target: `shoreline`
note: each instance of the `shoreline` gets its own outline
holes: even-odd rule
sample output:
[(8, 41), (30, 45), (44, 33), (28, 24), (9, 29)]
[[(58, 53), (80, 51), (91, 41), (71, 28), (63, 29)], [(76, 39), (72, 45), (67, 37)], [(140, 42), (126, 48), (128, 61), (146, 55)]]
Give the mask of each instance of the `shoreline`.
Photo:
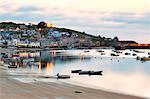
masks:
[(0, 97), (2, 97), (4, 99), (10, 99), (11, 96), (11, 99), (143, 99), (145, 98), (134, 96), (121, 94), (119, 93), (109, 92), (97, 89), (90, 88), (78, 86), (79, 85), (74, 85), (66, 83), (60, 82), (41, 82), (37, 81), (33, 83), (25, 83), (17, 81), (18, 80), (11, 79), (12, 76), (7, 73), (6, 70), (8, 69), (4, 69), (0, 63), (0, 79), (1, 77), (0, 84)]

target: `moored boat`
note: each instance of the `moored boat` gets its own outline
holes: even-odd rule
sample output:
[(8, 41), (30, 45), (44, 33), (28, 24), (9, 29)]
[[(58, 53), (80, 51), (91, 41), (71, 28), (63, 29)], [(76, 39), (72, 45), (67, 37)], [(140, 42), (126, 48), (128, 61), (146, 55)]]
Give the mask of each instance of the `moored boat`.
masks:
[(77, 70), (72, 70), (71, 73), (78, 73), (82, 71), (81, 69)]
[(79, 75), (90, 75), (88, 76), (95, 75), (102, 75), (102, 72), (104, 71), (81, 71), (80, 70)]
[(84, 51), (85, 53), (90, 52), (89, 50), (86, 50)]
[(17, 66), (15, 65), (9, 65), (8, 68), (17, 68)]
[(80, 70), (79, 75), (85, 75), (90, 74), (90, 71), (81, 71)]
[(150, 57), (146, 57), (148, 58), (144, 57), (140, 59), (142, 60), (140, 61), (150, 61)]
[(69, 79), (70, 77), (70, 75), (61, 75), (58, 73), (57, 75), (57, 79)]
[(90, 75), (102, 75), (102, 72), (104, 71), (92, 71), (91, 70)]

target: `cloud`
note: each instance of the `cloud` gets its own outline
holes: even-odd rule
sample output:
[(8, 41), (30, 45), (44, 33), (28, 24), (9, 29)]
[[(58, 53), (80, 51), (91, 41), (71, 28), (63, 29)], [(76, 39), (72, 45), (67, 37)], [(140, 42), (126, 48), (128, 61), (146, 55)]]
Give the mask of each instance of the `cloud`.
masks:
[(80, 13), (83, 14), (106, 14), (108, 12), (102, 11), (93, 11), (85, 10), (81, 10)]
[(44, 11), (44, 8), (39, 7), (35, 6), (21, 6), (23, 7), (19, 7), (16, 11), (17, 12), (35, 12)]
[(26, 23), (27, 22), (32, 22), (47, 21), (45, 22), (50, 21), (50, 22), (53, 21), (60, 21), (65, 19), (65, 16), (64, 15), (60, 13), (61, 14), (55, 14), (53, 13), (47, 14), (39, 12), (37, 13), (10, 13), (0, 14), (0, 21), (21, 21)]
[[(65, 27), (73, 29), (75, 29), (96, 35), (100, 35), (110, 37), (118, 36), (122, 39), (135, 39), (139, 41), (145, 41), (150, 42), (150, 28), (149, 30), (150, 24), (150, 18), (149, 20), (150, 14), (149, 6), (150, 2), (147, 0), (133, 0), (131, 3), (131, 0), (115, 0), (117, 1), (111, 0), (93, 0), (95, 1), (87, 0), (60, 0), (59, 2), (56, 0), (0, 0), (0, 21), (5, 21), (26, 22), (24, 23), (31, 22), (35, 22), (44, 21), (55, 24), (57, 26)], [(140, 39), (141, 35), (145, 37), (145, 39)]]
[(14, 9), (13, 6), (15, 5), (11, 5), (10, 2), (8, 2), (4, 0), (0, 0), (0, 13), (10, 12), (10, 11)]
[(122, 22), (127, 24), (130, 25), (134, 24), (143, 25), (149, 25), (150, 27), (150, 21), (149, 16), (150, 18), (150, 13), (139, 14), (133, 13), (122, 13), (118, 12), (120, 13), (112, 13), (112, 15), (108, 17), (102, 19), (102, 20), (107, 21), (117, 22), (121, 22), (122, 24)]
[[(60, 22), (61, 21), (55, 22), (61, 26), (66, 27), (73, 29), (80, 30), (78, 31), (83, 31), (87, 33), (95, 35), (99, 35), (109, 37), (113, 37), (118, 36), (120, 39), (125, 40), (134, 40), (138, 42), (145, 43), (147, 42), (148, 44), (150, 41), (150, 32), (149, 25), (144, 23), (143, 20), (145, 20), (146, 17), (148, 17), (148, 13), (139, 14), (127, 12), (123, 13), (124, 12), (120, 13), (121, 12), (117, 13), (115, 12), (114, 14), (110, 13), (110, 16), (97, 18), (85, 17), (79, 16), (81, 17), (65, 17), (65, 19)], [(141, 34), (145, 38), (144, 41), (141, 37)], [(112, 19), (112, 17), (118, 18), (122, 18), (120, 19)], [(131, 20), (132, 16), (134, 20)], [(134, 23), (130, 21), (135, 21), (135, 22)], [(136, 22), (135, 20), (136, 20), (138, 21)], [(105, 20), (108, 19), (110, 20)], [(92, 14), (91, 15), (92, 17)], [(121, 17), (122, 16), (124, 17)]]

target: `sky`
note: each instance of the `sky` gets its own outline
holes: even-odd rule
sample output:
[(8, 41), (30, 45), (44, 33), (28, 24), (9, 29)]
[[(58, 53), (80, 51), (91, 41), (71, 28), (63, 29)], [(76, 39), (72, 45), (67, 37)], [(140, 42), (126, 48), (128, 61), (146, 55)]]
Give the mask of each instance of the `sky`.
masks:
[(118, 39), (125, 40), (134, 40), (138, 42), (139, 43), (150, 43), (150, 0), (0, 0), (0, 22), (7, 21), (11, 21), (21, 23), (39, 23), (40, 21), (44, 21), (48, 23), (51, 23), (58, 27), (64, 27), (88, 33), (88, 34), (97, 35), (114, 38), (116, 36), (120, 38)]

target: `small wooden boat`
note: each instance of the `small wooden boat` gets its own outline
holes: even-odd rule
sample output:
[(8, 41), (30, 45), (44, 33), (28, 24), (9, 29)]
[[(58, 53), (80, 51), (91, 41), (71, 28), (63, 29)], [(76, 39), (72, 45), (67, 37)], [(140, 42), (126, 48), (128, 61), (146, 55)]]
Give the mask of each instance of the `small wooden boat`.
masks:
[(102, 72), (104, 71), (81, 71), (80, 70), (79, 75), (90, 75), (88, 76), (93, 75), (102, 75)]
[(91, 71), (81, 71), (80, 70), (79, 75), (85, 75), (90, 74)]
[(137, 60), (140, 60), (140, 57), (136, 57)]
[(80, 91), (76, 91), (73, 93), (83, 93)]
[(102, 75), (102, 72), (104, 71), (91, 71), (89, 75)]
[(97, 50), (97, 52), (103, 53), (105, 51), (101, 50)]
[(82, 71), (81, 69), (79, 70), (72, 70), (71, 73), (78, 73)]
[(116, 50), (111, 50), (114, 52), (118, 54), (121, 54), (123, 52)]
[(139, 53), (146, 53), (143, 51), (133, 50), (134, 52)]
[(17, 65), (15, 61), (14, 60), (10, 60), (12, 61), (9, 61), (8, 66), (8, 68), (17, 68)]
[(143, 57), (142, 59), (141, 57), (141, 61), (150, 61), (150, 57), (146, 58), (147, 57)]
[(125, 55), (132, 55), (129, 53), (125, 53)]
[(57, 79), (69, 79), (70, 77), (70, 75), (59, 75), (59, 72), (57, 75)]
[(109, 55), (114, 56), (120, 56), (117, 54), (112, 53)]
[(9, 65), (8, 68), (17, 68), (17, 66), (15, 65)]
[(86, 50), (84, 51), (85, 53), (90, 52), (89, 50)]
[(104, 51), (103, 53), (102, 51), (101, 55), (105, 55)]
[(131, 55), (136, 56), (138, 55), (134, 53)]

